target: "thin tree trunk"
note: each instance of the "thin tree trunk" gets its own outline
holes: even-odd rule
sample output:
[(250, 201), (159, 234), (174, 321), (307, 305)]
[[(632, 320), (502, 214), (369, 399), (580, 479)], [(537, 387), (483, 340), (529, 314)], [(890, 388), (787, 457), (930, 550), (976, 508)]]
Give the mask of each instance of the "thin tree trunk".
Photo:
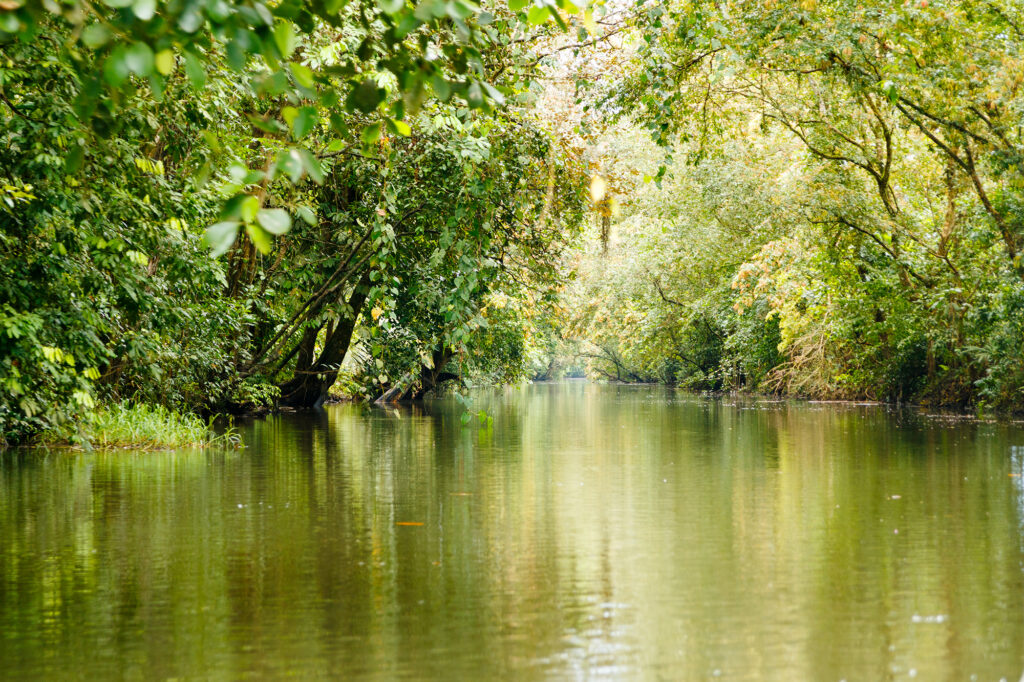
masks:
[(360, 313), (369, 292), (369, 275), (367, 272), (356, 286), (347, 301), (352, 316), (338, 322), (336, 326), (328, 330), (323, 349), (317, 359), (305, 367), (301, 354), (293, 378), (281, 386), (280, 405), (299, 408), (315, 408), (321, 406), (326, 399), (329, 391), (337, 379), (338, 371), (350, 345), (353, 332)]

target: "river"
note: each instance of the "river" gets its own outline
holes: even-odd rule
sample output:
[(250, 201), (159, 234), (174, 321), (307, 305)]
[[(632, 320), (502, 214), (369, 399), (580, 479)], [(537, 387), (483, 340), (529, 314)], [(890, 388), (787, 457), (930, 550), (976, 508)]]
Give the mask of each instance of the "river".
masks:
[(337, 679), (896, 680), (1020, 680), (1024, 661), (1024, 428), (1010, 424), (985, 424), (878, 406), (702, 398), (662, 388), (565, 382), (479, 393), (465, 425), (462, 405), (448, 399), (393, 411), (334, 404), (321, 413), (274, 416), (241, 426), (245, 450), (74, 453), (16, 450), (0, 454), (0, 679)]

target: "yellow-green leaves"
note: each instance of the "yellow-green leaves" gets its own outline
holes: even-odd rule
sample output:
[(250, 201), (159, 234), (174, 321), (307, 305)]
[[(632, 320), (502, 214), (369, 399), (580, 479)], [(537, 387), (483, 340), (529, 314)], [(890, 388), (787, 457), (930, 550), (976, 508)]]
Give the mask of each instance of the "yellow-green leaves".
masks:
[(282, 116), (290, 128), (296, 140), (301, 139), (310, 133), (314, 128), (318, 119), (318, 112), (314, 107), (306, 106), (299, 108), (289, 106), (282, 109)]
[(411, 136), (411, 129), (409, 125), (403, 121), (389, 118), (387, 120), (386, 118), (388, 130), (394, 134), (406, 137)]
[(64, 364), (71, 366), (75, 366), (75, 359), (72, 354), (61, 350), (60, 348), (48, 346), (41, 346), (40, 349), (46, 359), (50, 362), (56, 364)]
[(165, 76), (169, 75), (173, 72), (175, 64), (175, 60), (173, 51), (169, 49), (163, 49), (155, 55), (154, 62), (156, 68), (159, 73)]
[(531, 24), (538, 25), (543, 24), (550, 16), (550, 9), (545, 6), (533, 5), (529, 10), (527, 14), (527, 19)]
[[(280, 208), (267, 208), (261, 207), (259, 198), (252, 195), (238, 194), (227, 202), (223, 217), (228, 218), (207, 228), (204, 237), (207, 244), (215, 257), (223, 254), (229, 249), (237, 237), (239, 228), (243, 226), (255, 246), (263, 253), (269, 253), (272, 248), (272, 235), (283, 235), (292, 228), (292, 219), (288, 212)], [(296, 162), (305, 163), (300, 157)], [(242, 167), (237, 174), (244, 172)]]
[(237, 237), (239, 228), (244, 224), (246, 232), (253, 243), (261, 253), (269, 253), (272, 248), (271, 235), (281, 235), (288, 232), (292, 225), (291, 217), (285, 210), (277, 208), (272, 209), (260, 208), (256, 198), (252, 196), (243, 198), (240, 209), (241, 224), (238, 220), (221, 221), (210, 226), (205, 232), (204, 239), (214, 257), (222, 255), (229, 250)]
[(260, 208), (258, 199), (254, 196), (245, 196), (241, 202), (239, 214), (244, 222), (251, 223), (255, 218)]
[(257, 224), (247, 224), (245, 227), (248, 235), (253, 243), (260, 252), (267, 255), (272, 249), (272, 241), (269, 234)]
[(301, 87), (312, 90), (315, 84), (312, 70), (306, 66), (292, 61), (289, 66), (296, 81)]
[(24, 185), (20, 186), (4, 184), (0, 186), (0, 198), (8, 207), (13, 208), (16, 202), (28, 202), (37, 198), (31, 193), (32, 189), (32, 185)]

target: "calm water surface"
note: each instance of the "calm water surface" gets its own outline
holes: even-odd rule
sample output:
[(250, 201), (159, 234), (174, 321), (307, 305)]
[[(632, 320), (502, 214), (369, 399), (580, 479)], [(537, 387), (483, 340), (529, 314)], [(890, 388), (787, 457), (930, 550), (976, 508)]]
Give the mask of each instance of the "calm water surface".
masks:
[(442, 401), (399, 413), (334, 405), (321, 414), (279, 416), (244, 426), (245, 451), (88, 454), (17, 452), (0, 453), (0, 679), (529, 679), (1019, 680), (1024, 666), (1024, 431), (1019, 427), (950, 422), (875, 407), (706, 400), (661, 389), (569, 383), (533, 386), (478, 396), (475, 404), (493, 416), (493, 426), (461, 425), (459, 405)]

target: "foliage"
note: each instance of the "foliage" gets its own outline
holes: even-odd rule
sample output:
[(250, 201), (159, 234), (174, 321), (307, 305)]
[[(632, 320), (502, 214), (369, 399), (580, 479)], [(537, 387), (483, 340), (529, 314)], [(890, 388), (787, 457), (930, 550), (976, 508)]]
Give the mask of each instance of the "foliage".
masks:
[(408, 217), (397, 233), (396, 250), (377, 266), (391, 266), (390, 287), (381, 287), (362, 339), (369, 353), (363, 370), (370, 383), (375, 377), (381, 393), (396, 382), (420, 390), (424, 371), (486, 376), (495, 381), (513, 381), (521, 376), (525, 363), (525, 346), (534, 309), (545, 301), (557, 276), (558, 256), (573, 238), (583, 210), (583, 172), (576, 162), (529, 120), (500, 117), (466, 126), (453, 117), (437, 116), (432, 123), (434, 135), (403, 143), (402, 157), (415, 159), (388, 177), (399, 200), (394, 212)]
[(694, 0), (639, 6), (634, 16), (633, 62), (621, 77), (586, 95), (589, 108), (620, 124), (599, 143), (623, 162), (619, 148), (639, 149), (638, 127), (671, 152), (677, 164), (652, 170), (652, 154), (634, 168), (659, 182), (662, 192), (638, 184), (622, 186), (624, 210), (608, 257), (584, 257), (579, 291), (573, 302), (576, 335), (594, 344), (592, 371), (617, 378), (670, 381), (700, 388), (751, 388), (809, 395), (963, 404), (973, 402), (1019, 410), (1024, 399), (1021, 366), (1023, 340), (1016, 313), (1024, 286), (1021, 253), (1024, 176), (1021, 9), (1014, 3), (812, 1), (808, 2), (717, 3)]
[[(415, 114), (430, 94), (441, 101), (459, 101), (471, 108), (487, 110), (524, 90), (529, 83), (517, 79), (524, 50), (510, 37), (551, 21), (566, 26), (560, 12), (576, 13), (581, 10), (569, 0), (530, 7), (519, 1), (485, 11), (469, 0), (439, 0), (412, 5), (401, 1), (263, 2), (259, 0), (202, 3), (147, 0), (109, 0), (102, 4), (70, 0), (61, 4), (13, 0), (0, 8), (0, 46), (18, 41), (50, 52), (81, 88), (71, 105), (77, 124), (65, 157), (72, 172), (90, 149), (89, 133), (105, 136), (119, 133), (126, 104), (141, 93), (156, 102), (166, 101), (176, 83), (187, 83), (200, 96), (213, 71), (229, 77), (244, 102), (232, 112), (251, 127), (250, 137), (266, 151), (252, 159), (207, 236), (216, 253), (226, 251), (242, 228), (265, 254), (273, 237), (289, 230), (291, 215), (265, 203), (267, 188), (277, 180), (289, 179), (293, 184), (305, 177), (321, 183), (324, 172), (316, 148), (318, 129), (331, 132), (334, 150), (360, 145), (367, 149), (384, 134), (410, 135), (406, 114)], [(492, 83), (495, 73), (505, 73), (506, 84)], [(44, 42), (55, 27), (60, 36), (56, 42)], [(20, 100), (7, 98), (8, 106), (17, 112)]]
[[(17, 100), (17, 114), (8, 112), (0, 136), (0, 185), (31, 190), (0, 204), (0, 286), (3, 314), (0, 335), (0, 372), (5, 388), (0, 406), (0, 431), (13, 440), (93, 405), (98, 386), (109, 396), (161, 397), (171, 403), (199, 401), (205, 386), (216, 379), (211, 370), (224, 355), (226, 336), (239, 331), (228, 302), (215, 302), (224, 275), (219, 265), (207, 258), (197, 227), (214, 214), (217, 198), (194, 192), (178, 171), (195, 163), (194, 152), (183, 145), (216, 117), (225, 87), (210, 87), (218, 95), (202, 110), (186, 98), (171, 98), (160, 106), (140, 98), (120, 118), (124, 129), (117, 137), (93, 139), (89, 153), (82, 156), (76, 173), (69, 172), (66, 156), (74, 127), (73, 101), (78, 95), (75, 78), (66, 65), (48, 59), (37, 47), (59, 34), (48, 33), (31, 45), (11, 44), (3, 48), (16, 65), (0, 69), (6, 95)], [(145, 152), (160, 147), (162, 160), (155, 161)]]
[(217, 440), (208, 424), (195, 415), (173, 411), (158, 405), (111, 403), (86, 413), (79, 421), (63, 425), (61, 429), (47, 434), (43, 441), (48, 444), (63, 443), (72, 443), (94, 448), (130, 448), (139, 449), (170, 448), (207, 445)]
[(0, 440), (15, 443), (75, 419), (99, 402), (128, 399), (206, 413), (261, 408), (277, 402), (312, 407), (325, 397), (355, 335), (381, 359), (380, 330), (404, 309), (417, 353), (464, 353), (481, 322), (481, 303), (490, 291), (541, 289), (555, 276), (552, 260), (571, 238), (580, 208), (580, 170), (528, 113), (537, 89), (539, 50), (579, 9), (571, 4), (482, 8), (460, 0), (413, 5), (391, 3), (127, 2), (46, 4), (19, 0), (0, 4), (0, 377)]

